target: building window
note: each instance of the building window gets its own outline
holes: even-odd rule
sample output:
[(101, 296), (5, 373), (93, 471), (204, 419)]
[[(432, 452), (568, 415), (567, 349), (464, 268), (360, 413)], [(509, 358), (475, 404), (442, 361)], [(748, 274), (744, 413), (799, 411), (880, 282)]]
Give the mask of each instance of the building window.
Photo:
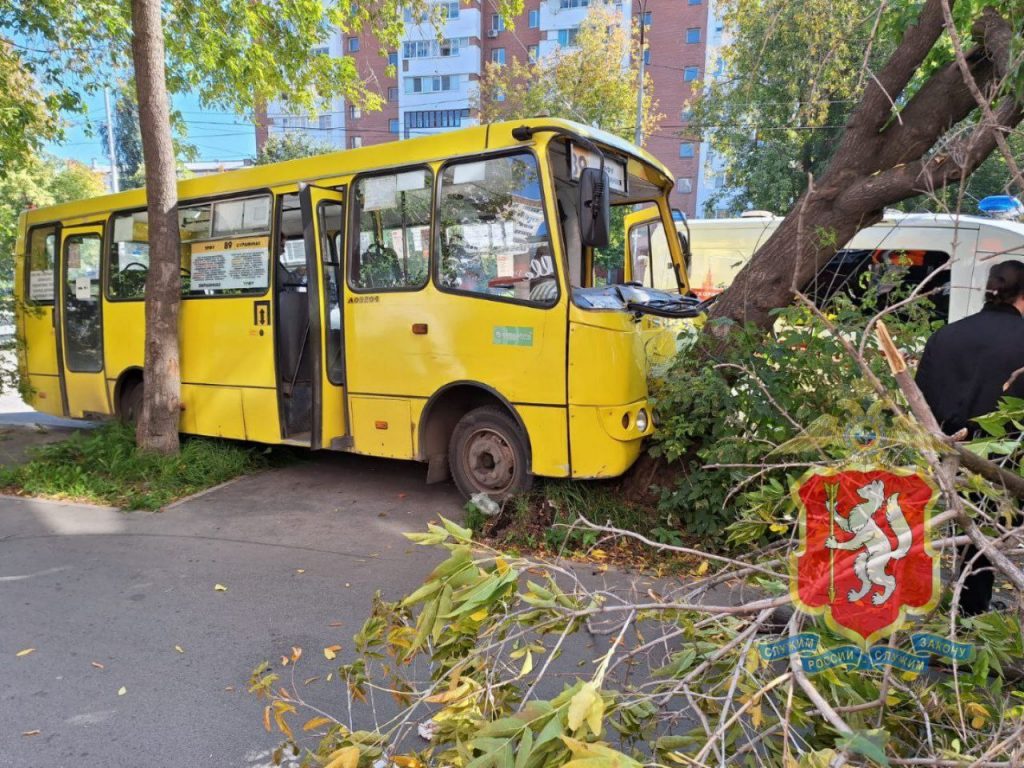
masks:
[(387, 100), (390, 102), (397, 102), (399, 99), (399, 90), (397, 86), (389, 86), (387, 94)]
[(536, 9), (534, 10), (530, 10), (528, 14), (528, 27), (531, 29), (535, 29), (539, 28), (540, 24), (540, 11)]
[(685, 68), (683, 74), (683, 82), (692, 82), (698, 79), (699, 75), (699, 67), (694, 66), (690, 66)]
[(702, 1), (703, 0), (688, 0), (688, 5), (694, 6), (701, 5)]
[(462, 119), (469, 117), (469, 109), (456, 109), (452, 110), (435, 110), (409, 111), (404, 114), (405, 137), (408, 138), (412, 132), (422, 129), (445, 128), (456, 128), (461, 126)]
[(505, 48), (494, 48), (491, 52), (491, 62), (500, 65), (504, 65), (506, 62)]
[(688, 28), (686, 32), (686, 44), (696, 44), (701, 42), (701, 29), (699, 28)]
[(358, 52), (360, 49), (360, 39), (357, 37), (349, 37), (348, 40), (348, 51), (351, 53)]
[(319, 116), (319, 130), (330, 130), (332, 127), (332, 118), (331, 114), (324, 114)]
[(441, 76), (409, 77), (405, 78), (405, 93), (410, 94), (431, 93), (435, 92), (457, 90), (459, 85), (459, 75), (444, 75)]
[(442, 15), (449, 19), (455, 19), (459, 18), (460, 6), (457, 0), (453, 2), (448, 2), (442, 5)]
[(584, 7), (588, 7), (590, 4), (590, 0), (560, 0), (560, 8), (564, 9)]
[(691, 142), (681, 142), (679, 150), (679, 158), (693, 158), (695, 153), (694, 150), (694, 144)]
[(531, 45), (527, 47), (528, 57), (529, 62), (536, 62), (539, 57), (539, 45)]
[(465, 38), (453, 38), (440, 41), (434, 39), (428, 40), (408, 41), (403, 44), (403, 54), (406, 59), (437, 57), (447, 57), (458, 56), (462, 46), (469, 41)]
[(393, 118), (389, 120), (389, 131), (394, 134), (398, 134), (400, 131), (400, 122), (397, 118)]
[(397, 68), (398, 62), (398, 53), (399, 52), (395, 51), (388, 54), (388, 64), (391, 66), (396, 66)]
[(504, 31), (505, 27), (503, 17), (499, 14), (491, 14), (491, 25), (490, 27), (492, 31), (499, 32)]
[(329, 56), (329, 48), (326, 46), (319, 46), (311, 49), (311, 54), (314, 56)]
[(361, 118), (361, 110), (358, 106), (352, 105), (349, 108), (349, 118), (354, 120)]
[(681, 194), (688, 194), (692, 193), (692, 177), (681, 177), (677, 179), (677, 192)]
[(438, 55), (442, 57), (447, 57), (458, 56), (459, 54), (462, 41), (459, 37), (452, 39), (446, 39), (437, 44)]
[(643, 13), (643, 26), (650, 26), (652, 22), (653, 18), (653, 11), (647, 11)]
[(362, 136), (351, 136), (349, 139), (349, 148), (357, 148), (362, 147)]
[(644, 64), (649, 66), (651, 62), (651, 51), (649, 48), (645, 48), (643, 56)]
[(557, 32), (559, 45), (563, 47), (571, 47), (575, 45), (578, 32), (578, 28), (571, 28), (569, 29), (562, 29)]
[(680, 119), (682, 123), (688, 123), (692, 121), (692, 110), (683, 109), (680, 113)]

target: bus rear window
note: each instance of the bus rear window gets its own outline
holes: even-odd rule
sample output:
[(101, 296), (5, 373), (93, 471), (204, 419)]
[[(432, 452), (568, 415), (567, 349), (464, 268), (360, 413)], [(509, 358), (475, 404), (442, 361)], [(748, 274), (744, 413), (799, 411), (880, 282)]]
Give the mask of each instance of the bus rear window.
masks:
[[(270, 227), (271, 199), (269, 195), (250, 197), (188, 205), (179, 208), (179, 231), (181, 254), (182, 296), (220, 296), (264, 293), (269, 285)], [(109, 268), (109, 296), (113, 299), (139, 299), (143, 297), (149, 264), (148, 215), (146, 210), (114, 216)]]

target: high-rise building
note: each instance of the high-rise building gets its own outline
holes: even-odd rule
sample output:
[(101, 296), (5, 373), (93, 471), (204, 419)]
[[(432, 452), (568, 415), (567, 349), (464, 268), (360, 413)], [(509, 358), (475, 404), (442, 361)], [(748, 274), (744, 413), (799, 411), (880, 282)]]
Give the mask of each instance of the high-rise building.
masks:
[[(436, 0), (444, 21), (440, 41), (432, 22), (421, 23), (407, 12), (405, 37), (397, 51), (383, 51), (371, 32), (352, 37), (339, 33), (323, 43), (328, 54), (351, 56), (362, 79), (383, 98), (382, 111), (361, 110), (340, 100), (316, 120), (290, 113), (286, 100), (269, 105), (266, 116), (257, 120), (257, 144), (269, 134), (300, 130), (337, 147), (354, 147), (431, 134), (478, 123), (474, 108), (477, 85), (486, 63), (537, 58), (574, 44), (576, 33), (591, 7), (603, 0), (526, 0), (513, 29), (504, 23), (494, 0)], [(712, 194), (702, 187), (715, 180), (714, 162), (698, 136), (687, 134), (686, 104), (695, 86), (717, 65), (721, 31), (712, 7), (713, 0), (625, 0), (605, 4), (622, 14), (623, 24), (643, 23), (647, 48), (645, 62), (664, 121), (652, 135), (645, 138), (645, 147), (670, 168), (676, 180), (671, 203), (691, 216), (703, 212), (697, 206)]]

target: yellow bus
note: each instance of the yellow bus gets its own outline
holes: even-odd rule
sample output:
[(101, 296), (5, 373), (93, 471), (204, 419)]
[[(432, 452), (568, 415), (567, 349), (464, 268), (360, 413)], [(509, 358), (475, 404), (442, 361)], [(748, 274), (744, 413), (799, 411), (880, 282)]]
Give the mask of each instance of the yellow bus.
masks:
[[(610, 205), (654, 204), (670, 228), (671, 173), (648, 153), (609, 134), (566, 121), (533, 119), (474, 127), (426, 137), (180, 181), (181, 301), (180, 319), (181, 433), (425, 461), (428, 483), (452, 477), (462, 492), (501, 498), (528, 488), (533, 476), (588, 478), (617, 477), (634, 462), (652, 429), (644, 352), (637, 319), (648, 305), (692, 315), (682, 268), (675, 296), (626, 285), (593, 286), (594, 248), (606, 244)], [(74, 418), (135, 417), (145, 384), (143, 296), (149, 256), (146, 193), (136, 190), (26, 212), (21, 216), (15, 262), (21, 375), (29, 404), (43, 412)], [(674, 241), (672, 257), (681, 264), (682, 255)]]

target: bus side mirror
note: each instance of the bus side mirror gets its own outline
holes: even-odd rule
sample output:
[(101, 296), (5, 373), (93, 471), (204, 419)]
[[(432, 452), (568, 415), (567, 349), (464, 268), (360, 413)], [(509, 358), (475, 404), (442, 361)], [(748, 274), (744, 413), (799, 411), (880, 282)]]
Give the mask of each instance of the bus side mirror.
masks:
[(580, 172), (579, 183), (579, 203), (578, 207), (581, 238), (581, 244), (585, 247), (601, 248), (609, 246), (610, 206), (608, 175), (602, 169), (587, 167)]

